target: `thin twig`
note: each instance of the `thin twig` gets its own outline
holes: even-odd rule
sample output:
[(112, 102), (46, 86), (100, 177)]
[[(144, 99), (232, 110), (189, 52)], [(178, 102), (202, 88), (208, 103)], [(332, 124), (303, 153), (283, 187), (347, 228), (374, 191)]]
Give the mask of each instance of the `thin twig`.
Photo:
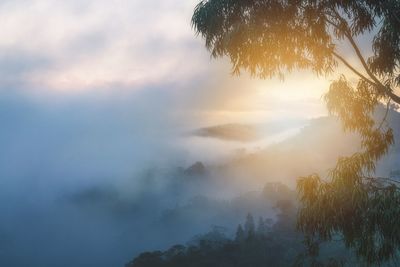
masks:
[(374, 86), (376, 86), (378, 85), (366, 77), (361, 73), (358, 71), (349, 63), (341, 56), (335, 52), (333, 50), (332, 54), (341, 61), (351, 70), (357, 75), (364, 80), (370, 84)]
[(388, 117), (390, 106), (391, 100), (390, 97), (386, 105), (386, 111), (384, 116), (378, 128), (378, 130), (382, 130), (381, 129), (383, 125), (385, 121), (386, 123), (387, 115)]
[[(372, 82), (359, 72), (354, 69), (349, 63), (345, 62), (341, 59), (343, 63), (347, 66), (358, 75), (368, 82), (376, 87), (378, 91), (388, 96), (395, 102), (400, 104), (400, 96), (393, 93), (392, 89), (387, 87), (373, 74), (365, 60), (358, 46), (353, 38), (347, 21), (338, 13), (336, 9), (332, 8), (331, 11), (335, 14), (334, 18), (338, 19), (345, 27), (344, 31), (344, 35), (348, 40), (353, 48), (359, 60), (367, 73), (374, 82), (373, 84)], [(327, 20), (328, 23), (340, 30), (342, 29), (337, 25), (331, 21)]]
[(393, 183), (400, 184), (400, 181), (385, 177), (371, 177), (363, 176), (365, 177), (361, 177), (364, 179), (376, 182), (377, 180), (384, 181), (391, 183)]

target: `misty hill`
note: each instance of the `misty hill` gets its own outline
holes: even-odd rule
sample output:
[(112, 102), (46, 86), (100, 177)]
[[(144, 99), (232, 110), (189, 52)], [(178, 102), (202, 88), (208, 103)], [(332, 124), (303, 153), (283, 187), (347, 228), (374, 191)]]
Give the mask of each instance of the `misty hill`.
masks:
[[(238, 218), (243, 217), (246, 212), (250, 212), (258, 216), (263, 215), (272, 219), (273, 223), (266, 237), (258, 237), (254, 239), (245, 239), (241, 241), (229, 235), (218, 234), (211, 241), (207, 238), (200, 238), (198, 243), (174, 246), (164, 251), (159, 250), (142, 253), (128, 264), (129, 267), (186, 266), (232, 266), (232, 259), (239, 266), (264, 266), (265, 262), (274, 263), (270, 266), (289, 266), (288, 262), (293, 263), (304, 252), (304, 248), (301, 237), (294, 229), (289, 227), (294, 221), (295, 215), (291, 213), (287, 214), (276, 212), (276, 208), (286, 199), (295, 203), (295, 192), (287, 187), (279, 183), (268, 183), (261, 192), (250, 192), (236, 196), (228, 200), (221, 200), (209, 197), (199, 196), (164, 212), (159, 221), (171, 235), (190, 234), (185, 225), (190, 225), (200, 231), (211, 224), (225, 226), (231, 229), (237, 224)], [(337, 157), (345, 155), (351, 155), (360, 149), (360, 138), (355, 134), (343, 132), (340, 122), (335, 117), (324, 117), (314, 119), (297, 134), (285, 140), (254, 152), (247, 152), (222, 165), (208, 166), (197, 164), (200, 169), (206, 168), (211, 177), (205, 181), (212, 183), (222, 179), (226, 185), (241, 181), (244, 187), (250, 184), (262, 184), (266, 181), (276, 180), (290, 183), (294, 185), (297, 177), (316, 172), (323, 174), (336, 163)], [(347, 266), (364, 266), (354, 262), (351, 252), (344, 250), (343, 244), (335, 242), (323, 245), (320, 259), (332, 264), (330, 257), (339, 258), (347, 260)], [(395, 144), (387, 157), (380, 162), (378, 171), (390, 175), (398, 174), (399, 165), (399, 143)], [(392, 110), (389, 115), (389, 123), (393, 128), (396, 140), (400, 140), (400, 114)], [(376, 116), (382, 116), (382, 112), (378, 112)], [(213, 236), (209, 232), (208, 237)], [(310, 259), (301, 259), (306, 261)]]
[(291, 128), (300, 126), (305, 124), (304, 120), (288, 120), (284, 122), (281, 121), (268, 123), (264, 124), (242, 124), (236, 123), (217, 125), (201, 128), (196, 130), (192, 132), (193, 135), (203, 137), (207, 137), (219, 139), (227, 141), (248, 142), (258, 141), (266, 136), (273, 135)]
[[(275, 221), (279, 214), (275, 208), (281, 198), (295, 198), (295, 191), (275, 183), (264, 184), (269, 181), (279, 181), (294, 185), (297, 177), (316, 172), (323, 173), (334, 165), (338, 156), (351, 154), (359, 149), (359, 139), (356, 135), (343, 133), (340, 123), (334, 117), (325, 117), (312, 120), (297, 134), (283, 141), (252, 152), (245, 152), (222, 164), (217, 163), (213, 164), (193, 161), (184, 166), (163, 169), (159, 166), (134, 174), (130, 180), (125, 182), (121, 186), (99, 185), (74, 192), (67, 198), (68, 204), (99, 221), (112, 219), (116, 224), (115, 228), (127, 243), (130, 257), (147, 250), (165, 250), (173, 244), (186, 242), (195, 235), (206, 232), (214, 225), (224, 226), (228, 230), (227, 237), (232, 242), (232, 232), (247, 213), (251, 212), (255, 217), (262, 216)], [(381, 165), (382, 170), (392, 170), (393, 175), (399, 167), (399, 145), (397, 144)], [(399, 140), (400, 115), (392, 112), (390, 118), (397, 140)]]
[[(283, 200), (289, 200), (294, 201), (296, 198), (296, 192), (284, 185), (279, 183), (267, 183), (262, 190), (245, 193), (234, 197), (230, 199), (220, 199), (216, 196), (214, 197), (196, 196), (192, 198), (187, 202), (165, 211), (160, 218), (159, 221), (172, 236), (183, 234), (190, 236), (193, 232), (193, 228), (199, 232), (206, 231), (212, 225), (222, 225), (229, 231), (233, 231), (240, 219), (250, 212), (256, 216), (262, 216), (273, 220), (276, 216), (276, 207), (279, 202)], [(187, 229), (187, 225), (191, 225), (191, 229)]]
[(201, 162), (197, 162), (195, 163), (186, 169), (184, 170), (184, 174), (188, 176), (192, 176), (205, 175), (207, 174), (207, 170), (203, 163)]
[[(127, 198), (113, 188), (109, 186), (88, 188), (68, 196), (66, 200), (76, 208), (99, 219), (110, 218), (117, 222), (130, 222), (132, 228), (127, 236), (141, 236), (142, 242), (138, 249), (160, 247), (189, 239), (194, 235), (208, 230), (212, 225), (223, 225), (228, 231), (232, 232), (239, 221), (249, 212), (257, 216), (263, 216), (272, 220), (276, 217), (276, 204), (283, 199), (295, 200), (295, 192), (282, 184), (269, 183), (257, 191), (249, 192), (229, 198), (222, 199), (217, 196), (194, 195), (187, 198), (176, 198), (175, 207), (171, 201), (171, 196), (167, 193), (173, 189), (165, 188), (165, 193), (156, 195), (150, 187), (147, 193), (143, 193), (141, 197)], [(185, 190), (183, 182), (179, 190)], [(207, 180), (199, 180), (207, 183)], [(171, 203), (170, 205), (163, 202)]]
[(261, 134), (257, 128), (253, 125), (233, 124), (223, 124), (225, 125), (220, 125), (202, 128), (197, 130), (193, 132), (193, 135), (216, 138), (224, 140), (233, 141), (247, 142), (259, 140), (261, 138)]
[[(223, 166), (223, 169), (227, 172), (240, 177), (239, 180), (245, 178), (250, 182), (257, 182), (264, 183), (269, 180), (284, 181), (293, 185), (297, 177), (314, 173), (318, 173), (324, 175), (326, 171), (334, 166), (338, 157), (343, 156), (350, 155), (356, 152), (360, 149), (360, 139), (356, 134), (350, 133), (344, 133), (340, 122), (334, 117), (323, 117), (314, 119), (297, 134), (285, 140), (254, 152), (245, 153), (237, 157)], [(391, 149), (389, 153), (378, 165), (378, 174), (388, 176), (400, 166), (400, 114), (392, 110), (389, 115), (389, 122), (394, 131), (395, 139), (396, 143)], [(383, 117), (382, 110), (375, 115), (379, 118)]]

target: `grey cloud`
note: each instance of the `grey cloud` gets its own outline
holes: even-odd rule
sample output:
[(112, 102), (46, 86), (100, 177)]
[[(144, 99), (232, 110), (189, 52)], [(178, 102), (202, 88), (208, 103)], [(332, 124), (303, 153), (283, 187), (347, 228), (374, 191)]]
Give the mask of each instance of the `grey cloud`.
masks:
[(113, 40), (111, 34), (105, 29), (93, 29), (93, 31), (85, 33), (79, 34), (81, 35), (76, 36), (63, 47), (63, 49), (68, 54), (66, 58), (71, 57), (76, 59), (78, 55), (79, 56), (89, 56), (103, 51), (111, 44)]
[(50, 68), (54, 63), (50, 56), (45, 54), (38, 54), (37, 52), (33, 53), (19, 49), (6, 48), (8, 49), (0, 49), (0, 79), (8, 79), (12, 78), (16, 79), (25, 77), (23, 76), (32, 72), (38, 71)]

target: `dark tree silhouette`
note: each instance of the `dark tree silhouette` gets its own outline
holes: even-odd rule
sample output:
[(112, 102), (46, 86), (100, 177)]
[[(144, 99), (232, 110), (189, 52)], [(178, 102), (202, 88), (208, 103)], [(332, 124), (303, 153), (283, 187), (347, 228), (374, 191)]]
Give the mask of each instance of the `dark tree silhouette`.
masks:
[(255, 225), (253, 216), (249, 213), (246, 218), (246, 223), (245, 221), (244, 229), (246, 237), (246, 238), (251, 239), (255, 236)]
[(245, 234), (241, 224), (239, 224), (237, 229), (236, 234), (235, 241), (240, 242), (244, 240), (245, 238)]
[(263, 217), (259, 217), (259, 220), (257, 225), (256, 234), (260, 236), (265, 236), (267, 232), (268, 231), (266, 222), (264, 221)]
[[(241, 0), (203, 0), (196, 6), (192, 20), (194, 28), (205, 40), (205, 44), (213, 57), (228, 56), (231, 61), (234, 74), (239, 74), (243, 70), (262, 78), (277, 76), (283, 78), (285, 73), (295, 70), (311, 69), (317, 76), (334, 72), (339, 64), (343, 64), (355, 76), (359, 78), (357, 82), (350, 82), (343, 74), (338, 80), (333, 81), (325, 98), (329, 111), (340, 118), (345, 130), (358, 133), (361, 137), (361, 150), (352, 156), (340, 158), (336, 165), (327, 177), (312, 175), (299, 179), (298, 186), (301, 204), (298, 220), (298, 228), (306, 234), (308, 242), (316, 239), (329, 240), (341, 234), (347, 246), (355, 249), (358, 255), (369, 263), (379, 263), (390, 259), (396, 255), (400, 246), (400, 193), (398, 181), (387, 177), (375, 177), (376, 162), (385, 155), (394, 141), (392, 130), (386, 121), (393, 102), (400, 105), (400, 97), (396, 92), (400, 85), (400, 1), (396, 0)], [(369, 43), (372, 53), (368, 58), (364, 57), (361, 47), (357, 43), (357, 36), (370, 35), (373, 40)], [(374, 112), (383, 102), (386, 106), (386, 112), (381, 120), (374, 120)], [(352, 49), (353, 55), (344, 54), (339, 47), (348, 44)], [(353, 56), (358, 60), (357, 64), (349, 60)]]

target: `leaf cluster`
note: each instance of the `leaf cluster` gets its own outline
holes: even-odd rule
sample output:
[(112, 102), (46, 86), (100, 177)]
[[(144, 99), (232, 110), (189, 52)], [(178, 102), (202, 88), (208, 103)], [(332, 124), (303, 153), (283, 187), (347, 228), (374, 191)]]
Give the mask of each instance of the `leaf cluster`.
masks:
[(318, 74), (331, 73), (337, 64), (335, 52), (338, 43), (349, 37), (360, 35), (373, 30), (377, 31), (372, 43), (373, 54), (368, 60), (371, 71), (378, 76), (385, 76), (386, 86), (399, 85), (400, 81), (399, 67), (400, 59), (400, 2), (396, 0), (385, 0), (381, 1), (363, 0), (357, 1), (345, 0), (203, 0), (196, 6), (192, 19), (192, 24), (197, 32), (205, 39), (206, 46), (214, 57), (228, 56), (232, 63), (234, 73), (239, 74), (241, 70), (249, 71), (252, 75), (263, 78), (277, 76), (283, 77), (285, 73), (297, 69), (310, 69)]
[(357, 254), (369, 264), (379, 263), (393, 259), (398, 253), (400, 246), (400, 226), (398, 222), (400, 215), (400, 192), (397, 181), (387, 178), (373, 177), (377, 161), (386, 154), (394, 141), (392, 129), (383, 123), (377, 124), (372, 117), (383, 96), (374, 92), (367, 83), (361, 82), (354, 88), (342, 77), (338, 80), (333, 82), (328, 93), (325, 97), (329, 111), (340, 118), (345, 130), (359, 133), (361, 140), (361, 148), (359, 152), (351, 156), (339, 158), (336, 166), (329, 173), (327, 178), (323, 179), (316, 174), (300, 178), (298, 182), (299, 195), (302, 206), (299, 212), (298, 223), (298, 228), (312, 238), (316, 237), (322, 240), (332, 240), (334, 236), (340, 235), (348, 247), (354, 248)]

